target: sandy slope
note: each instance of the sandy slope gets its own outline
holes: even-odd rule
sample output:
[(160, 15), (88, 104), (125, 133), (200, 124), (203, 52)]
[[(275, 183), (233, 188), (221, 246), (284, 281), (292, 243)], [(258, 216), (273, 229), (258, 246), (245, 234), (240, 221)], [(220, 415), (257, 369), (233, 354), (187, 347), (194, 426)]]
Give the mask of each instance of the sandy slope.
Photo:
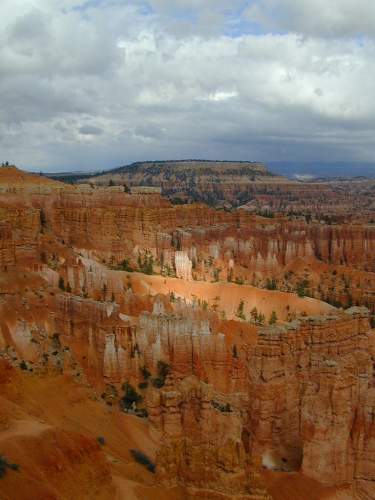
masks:
[(167, 293), (172, 292), (176, 295), (191, 301), (195, 298), (207, 301), (210, 305), (218, 304), (217, 311), (225, 311), (227, 319), (234, 318), (240, 302), (244, 300), (244, 310), (247, 317), (253, 307), (264, 313), (268, 319), (274, 309), (279, 319), (285, 320), (289, 311), (294, 311), (298, 314), (305, 313), (309, 315), (328, 314), (336, 309), (324, 302), (308, 297), (300, 298), (296, 294), (284, 292), (261, 289), (248, 285), (240, 285), (224, 282), (212, 283), (200, 281), (190, 281), (174, 278), (166, 278), (156, 275), (150, 276), (138, 273), (129, 274), (134, 291), (138, 293), (148, 294)]
[(272, 496), (274, 500), (353, 500), (353, 496), (350, 489), (339, 489), (327, 487), (299, 472), (295, 473), (276, 472), (265, 470), (262, 475), (266, 486), (269, 492)]
[[(0, 376), (0, 451), (9, 461), (20, 465), (20, 472), (9, 471), (0, 482), (0, 500), (94, 500), (116, 500), (163, 498), (182, 500), (184, 496), (181, 490), (167, 490), (158, 486), (155, 476), (133, 460), (129, 450), (135, 448), (154, 458), (158, 444), (157, 437), (152, 434), (146, 421), (122, 414), (117, 408), (108, 407), (94, 397), (91, 391), (66, 376), (42, 377), (7, 370), (7, 380), (4, 384)], [(97, 436), (104, 436), (105, 446), (100, 446), (97, 442)]]

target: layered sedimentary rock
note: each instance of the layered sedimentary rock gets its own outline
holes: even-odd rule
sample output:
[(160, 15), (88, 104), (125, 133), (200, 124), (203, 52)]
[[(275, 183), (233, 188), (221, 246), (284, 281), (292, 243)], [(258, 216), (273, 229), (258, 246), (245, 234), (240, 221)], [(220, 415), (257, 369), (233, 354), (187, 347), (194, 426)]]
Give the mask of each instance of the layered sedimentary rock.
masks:
[(29, 265), (39, 257), (37, 254), (37, 237), (40, 232), (40, 212), (36, 209), (25, 207), (0, 206), (0, 267), (3, 271), (14, 270), (16, 266)]
[(189, 258), (186, 252), (182, 251), (176, 251), (175, 256), (175, 261), (176, 277), (184, 279), (188, 281), (192, 279), (192, 262)]
[(364, 222), (374, 220), (374, 212), (375, 206), (373, 186), (373, 179), (337, 179), (302, 182), (288, 179), (271, 173), (264, 164), (248, 162), (221, 162), (196, 160), (187, 161), (141, 162), (115, 169), (89, 179), (91, 183), (104, 186), (115, 184), (131, 186), (153, 186), (162, 189), (163, 195), (176, 202), (203, 202), (213, 206), (220, 206), (225, 208), (242, 206), (249, 211), (262, 214), (278, 213), (283, 214), (294, 214), (298, 216), (340, 222), (360, 220)]
[[(274, 185), (287, 184), (287, 179), (273, 174), (268, 170), (264, 164), (253, 162), (226, 162), (189, 160), (187, 161), (148, 162), (142, 162), (119, 168), (102, 175), (91, 178), (90, 182), (100, 185), (108, 185), (109, 182), (131, 186), (154, 186), (162, 188), (163, 195), (168, 197), (191, 202), (198, 201), (216, 204), (225, 200), (238, 206), (240, 199), (248, 199), (253, 192), (268, 190), (274, 191)], [(292, 186), (298, 183), (289, 182)]]
[[(261, 464), (270, 470), (301, 471), (308, 477), (332, 487), (349, 485), (354, 498), (366, 499), (375, 497), (373, 420), (375, 402), (374, 371), (374, 341), (367, 310), (356, 307), (341, 312), (325, 305), (323, 317), (299, 316), (297, 320), (264, 327), (258, 319), (249, 325), (251, 300), (236, 303), (232, 315), (237, 321), (227, 321), (219, 308), (220, 296), (209, 303), (204, 297), (188, 297), (170, 292), (167, 276), (147, 276), (158, 279), (162, 294), (156, 297), (146, 276), (156, 272), (179, 277), (173, 280), (193, 289), (194, 280), (215, 281), (226, 292), (241, 289), (240, 280), (262, 285), (267, 278), (271, 289), (289, 282), (291, 287), (302, 287), (300, 302), (308, 286), (311, 292), (334, 298), (350, 291), (359, 303), (370, 297), (373, 286), (375, 232), (373, 226), (307, 224), (282, 218), (265, 219), (240, 211), (230, 213), (212, 210), (203, 205), (173, 206), (157, 193), (126, 194), (121, 186), (104, 188), (68, 187), (55, 183), (29, 181), (22, 174), (14, 187), (6, 184), (0, 195), (0, 354), (9, 366), (41, 378), (66, 376), (95, 388), (104, 400), (116, 404), (130, 383), (141, 396), (131, 403), (148, 416), (148, 423), (161, 437), (157, 454), (157, 478), (168, 487), (178, 483), (191, 497), (228, 498), (234, 493), (240, 498), (265, 499), (269, 497), (259, 474)], [(98, 451), (90, 439), (86, 461)], [(297, 316), (297, 307), (290, 301), (289, 316)], [(132, 278), (134, 267), (146, 273)], [(238, 279), (238, 285), (224, 283)], [(322, 281), (315, 277), (322, 270)], [(359, 281), (363, 285), (355, 296)]]
[[(154, 312), (141, 315), (138, 325), (120, 327), (116, 309), (107, 304), (93, 316), (93, 310), (88, 314), (81, 308), (89, 305), (71, 302), (63, 306), (64, 316), (72, 318), (70, 327), (61, 327), (63, 342), (72, 343), (71, 349), (78, 355), (79, 350), (76, 344), (81, 343), (88, 361), (85, 367), (89, 375), (94, 366), (102, 368), (94, 375), (112, 383), (135, 376), (141, 381), (140, 368), (146, 366), (152, 374), (156, 372), (158, 361), (162, 360), (170, 364), (172, 372), (162, 390), (150, 389), (146, 400), (151, 422), (164, 433), (164, 443), (159, 456), (160, 463), (171, 477), (175, 476), (186, 485), (209, 488), (214, 484), (224, 492), (233, 488), (232, 479), (241, 494), (253, 494), (246, 475), (246, 463), (262, 460), (265, 467), (295, 471), (301, 467), (305, 474), (331, 486), (354, 484), (358, 491), (372, 495), (371, 456), (371, 439), (373, 396), (373, 340), (369, 329), (367, 311), (356, 308), (328, 318), (308, 318), (283, 326), (268, 327), (260, 330), (255, 345), (246, 342), (239, 348), (233, 349), (237, 341), (211, 331), (207, 318), (194, 315), (183, 307), (180, 312), (166, 313), (159, 301), (155, 303)], [(75, 325), (75, 316), (91, 323), (87, 339), (81, 336), (87, 329)], [(212, 444), (219, 439), (222, 445), (221, 452)], [(199, 471), (204, 464), (207, 470), (204, 478), (200, 475)]]
[(338, 305), (364, 304), (374, 312), (375, 304), (372, 289), (374, 285), (374, 229), (373, 225), (353, 224), (345, 226), (289, 221), (283, 218), (264, 219), (241, 212), (227, 213), (210, 209), (202, 205), (184, 206), (172, 206), (157, 193), (145, 194), (128, 194), (119, 186), (94, 189), (88, 185), (74, 187), (54, 182), (39, 176), (31, 176), (14, 169), (1, 169), (2, 191), (0, 198), (2, 209), (0, 263), (3, 269), (40, 270), (41, 266), (46, 277), (57, 285), (60, 275), (75, 292), (86, 294), (87, 288), (96, 288), (95, 298), (106, 297), (113, 293), (117, 301), (123, 290), (117, 279), (108, 283), (103, 273), (101, 279), (94, 273), (82, 273), (73, 253), (67, 249), (73, 247), (86, 257), (94, 257), (114, 268), (126, 258), (133, 269), (138, 267), (138, 260), (147, 253), (152, 256), (154, 271), (190, 279), (190, 261), (192, 278), (213, 281), (223, 280), (245, 282), (259, 286), (268, 286), (267, 279), (275, 279), (271, 285), (286, 291), (296, 291), (301, 283), (307, 283), (302, 292)]
[[(310, 318), (284, 326), (267, 328), (260, 331), (256, 345), (235, 353), (246, 364), (246, 384), (248, 391), (246, 395), (229, 391), (227, 395), (228, 409), (217, 401), (222, 393), (218, 374), (205, 372), (204, 376), (209, 386), (200, 384), (195, 378), (190, 381), (185, 377), (180, 385), (170, 379), (166, 387), (149, 401), (152, 421), (165, 433), (166, 448), (159, 457), (167, 469), (173, 468), (186, 483), (199, 481), (198, 467), (209, 467), (213, 457), (204, 451), (211, 434), (208, 429), (215, 429), (215, 412), (221, 413), (220, 417), (230, 423), (233, 433), (222, 442), (223, 457), (216, 456), (215, 463), (228, 472), (241, 471), (244, 466), (243, 453), (252, 461), (262, 460), (265, 467), (280, 470), (302, 470), (307, 475), (331, 486), (353, 485), (358, 498), (373, 498), (372, 475), (372, 418), (374, 390), (372, 354), (374, 345), (369, 328), (366, 310), (354, 308), (345, 314), (330, 318)], [(247, 490), (238, 475), (236, 485), (243, 492)], [(192, 359), (190, 352), (184, 359)], [(221, 423), (221, 430), (225, 429), (225, 423)], [(177, 361), (176, 374), (180, 372)], [(192, 429), (198, 424), (197, 433)], [(173, 357), (170, 364), (175, 367)], [(212, 480), (218, 480), (214, 474)]]
[[(261, 452), (266, 463), (273, 460), (274, 466), (296, 467), (300, 461), (304, 473), (332, 486), (356, 481), (362, 482), (357, 472), (356, 457), (363, 455), (370, 444), (363, 441), (363, 433), (367, 433), (372, 424), (367, 420), (365, 406), (373, 403), (373, 371), (372, 354), (374, 346), (372, 335), (369, 331), (366, 310), (354, 308), (346, 312), (347, 318), (341, 317), (326, 319), (312, 318), (295, 325), (271, 328), (259, 332), (259, 340), (256, 348), (253, 372), (255, 384), (251, 390), (248, 430), (250, 438), (249, 443), (254, 453)], [(371, 476), (366, 486), (371, 488)]]
[(215, 402), (212, 388), (195, 377), (186, 377), (178, 385), (170, 376), (165, 386), (158, 394), (154, 393), (148, 402), (150, 409), (150, 419), (155, 426), (163, 431), (164, 437), (163, 444), (158, 454), (158, 461), (161, 465), (166, 480), (176, 478), (185, 485), (192, 496), (206, 496), (211, 499), (220, 494), (224, 496), (236, 494), (245, 499), (271, 499), (263, 486), (256, 468), (249, 462), (242, 439), (243, 426), (240, 413), (232, 411), (220, 410), (220, 403)]

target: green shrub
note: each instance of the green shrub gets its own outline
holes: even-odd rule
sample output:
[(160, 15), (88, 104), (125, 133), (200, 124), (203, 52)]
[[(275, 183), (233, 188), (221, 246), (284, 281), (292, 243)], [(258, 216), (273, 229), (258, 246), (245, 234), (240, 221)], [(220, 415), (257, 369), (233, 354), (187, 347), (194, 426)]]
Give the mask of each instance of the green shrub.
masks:
[(40, 223), (42, 227), (46, 226), (46, 217), (45, 213), (43, 209), (40, 209)]
[(139, 271), (143, 273), (148, 275), (152, 275), (153, 273), (153, 268), (154, 262), (153, 257), (150, 253), (146, 251), (143, 256), (143, 258), (139, 253), (138, 259), (138, 263)]
[(161, 360), (159, 360), (157, 364), (158, 376), (164, 379), (166, 378), (170, 371), (170, 365), (167, 363)]
[(244, 312), (244, 302), (245, 301), (241, 300), (238, 307), (236, 314), (236, 316), (244, 320), (246, 319)]
[(308, 291), (307, 289), (309, 285), (308, 279), (307, 281), (306, 279), (301, 281), (297, 284), (297, 292), (298, 296), (302, 298), (306, 296)]
[(256, 322), (258, 321), (258, 311), (256, 307), (255, 307), (251, 310), (250, 314), (253, 321)]
[(278, 319), (275, 311), (272, 311), (269, 321), (269, 324), (272, 325), (276, 323)]
[(19, 367), (23, 370), (27, 370), (28, 368), (26, 363), (23, 359), (20, 363)]
[(121, 400), (120, 404), (122, 408), (126, 409), (130, 409), (133, 405), (133, 403), (137, 404), (143, 400), (142, 396), (141, 396), (129, 382), (125, 382), (122, 387), (123, 391), (124, 391), (124, 395)]
[(119, 266), (121, 270), (129, 272), (133, 272), (133, 269), (130, 264), (128, 259), (124, 259), (119, 265)]
[(58, 285), (58, 287), (63, 291), (65, 291), (65, 284), (64, 279), (61, 275), (59, 278)]
[(160, 388), (164, 386), (165, 385), (165, 381), (167, 377), (170, 372), (170, 365), (167, 363), (161, 360), (159, 360), (157, 364), (157, 377), (155, 377), (152, 381), (153, 386), (156, 388)]
[(164, 386), (165, 382), (165, 380), (159, 377), (157, 377), (152, 380), (153, 387), (154, 386), (156, 388), (162, 388)]
[(223, 413), (231, 413), (232, 411), (231, 407), (229, 403), (224, 404), (217, 401), (211, 401), (211, 404), (214, 408)]
[(260, 312), (258, 315), (258, 319), (257, 323), (260, 325), (263, 325), (265, 322), (265, 316), (264, 314)]
[(155, 473), (156, 469), (156, 465), (153, 463), (149, 457), (139, 450), (131, 449), (130, 452), (133, 457), (135, 461), (145, 466), (150, 472)]
[(8, 469), (10, 469), (14, 471), (19, 471), (19, 467), (20, 468), (18, 464), (8, 462), (8, 461), (4, 456), (0, 455), (0, 479), (2, 479), (6, 474)]
[(147, 380), (151, 375), (150, 371), (149, 371), (144, 365), (140, 370), (144, 379)]
[(275, 278), (272, 278), (272, 280), (268, 278), (266, 281), (266, 288), (269, 290), (276, 290), (277, 288), (277, 284)]

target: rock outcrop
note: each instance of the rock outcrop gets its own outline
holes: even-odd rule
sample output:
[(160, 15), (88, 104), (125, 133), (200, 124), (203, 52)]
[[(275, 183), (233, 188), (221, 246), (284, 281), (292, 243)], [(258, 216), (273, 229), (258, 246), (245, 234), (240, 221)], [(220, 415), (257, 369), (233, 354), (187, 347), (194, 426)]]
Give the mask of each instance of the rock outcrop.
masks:
[[(272, 471), (296, 472), (331, 488), (348, 487), (353, 498), (366, 499), (375, 497), (374, 439), (375, 385), (374, 366), (375, 346), (370, 313), (364, 307), (350, 307), (345, 311), (303, 297), (307, 294), (339, 301), (348, 296), (355, 303), (373, 305), (375, 230), (370, 224), (328, 225), (292, 220), (281, 217), (266, 219), (241, 211), (232, 212), (216, 211), (203, 205), (173, 206), (156, 192), (125, 193), (121, 186), (97, 188), (68, 186), (18, 172), (13, 187), (10, 180), (12, 172), (4, 171), (0, 202), (0, 385), (18, 373), (36, 380), (67, 380), (88, 391), (101, 409), (108, 407), (119, 419), (125, 412), (149, 418), (143, 425), (151, 427), (157, 436), (156, 477), (166, 492), (173, 489), (191, 497), (261, 499), (269, 498), (261, 472), (263, 467)], [(78, 437), (68, 433), (43, 430), (47, 442), (58, 443), (51, 467), (63, 462), (64, 452), (72, 459), (65, 464), (100, 491), (100, 482), (91, 480), (90, 471), (98, 472), (93, 462), (103, 463), (104, 499), (113, 494), (109, 466), (92, 437)], [(266, 286), (269, 302), (279, 287), (291, 292), (282, 307), (260, 318), (253, 295), (240, 294), (241, 283)], [(27, 397), (17, 397), (17, 389), (5, 415), (0, 412), (0, 424), (10, 422), (13, 405), (29, 405)], [(229, 310), (220, 310), (221, 299), (235, 292), (239, 294)], [(319, 308), (321, 316), (309, 316), (300, 307), (301, 302)], [(192, 293), (196, 285), (204, 286), (200, 296), (183, 295), (183, 285)], [(80, 492), (69, 482), (70, 493), (77, 496)], [(9, 400), (14, 389), (1, 389)], [(169, 280), (175, 280), (175, 289), (169, 289)], [(122, 474), (125, 468), (119, 467), (114, 477)], [(81, 460), (88, 469), (76, 465)]]

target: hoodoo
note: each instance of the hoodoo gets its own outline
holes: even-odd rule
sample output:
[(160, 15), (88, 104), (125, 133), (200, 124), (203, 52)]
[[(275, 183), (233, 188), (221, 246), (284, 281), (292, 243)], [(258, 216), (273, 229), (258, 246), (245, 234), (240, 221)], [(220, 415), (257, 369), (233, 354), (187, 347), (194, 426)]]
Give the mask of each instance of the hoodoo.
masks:
[(0, 168), (0, 293), (0, 447), (6, 471), (0, 481), (0, 492), (3, 499), (38, 498), (167, 498), (175, 499), (196, 498), (286, 499), (291, 484), (301, 498), (371, 498), (375, 497), (373, 466), (373, 415), (375, 404), (374, 367), (375, 343), (371, 328), (374, 303), (372, 293), (374, 265), (372, 248), (375, 238), (372, 225), (327, 225), (280, 216), (270, 219), (241, 210), (227, 212), (202, 205), (173, 205), (156, 190), (88, 185), (68, 185), (12, 168)]

